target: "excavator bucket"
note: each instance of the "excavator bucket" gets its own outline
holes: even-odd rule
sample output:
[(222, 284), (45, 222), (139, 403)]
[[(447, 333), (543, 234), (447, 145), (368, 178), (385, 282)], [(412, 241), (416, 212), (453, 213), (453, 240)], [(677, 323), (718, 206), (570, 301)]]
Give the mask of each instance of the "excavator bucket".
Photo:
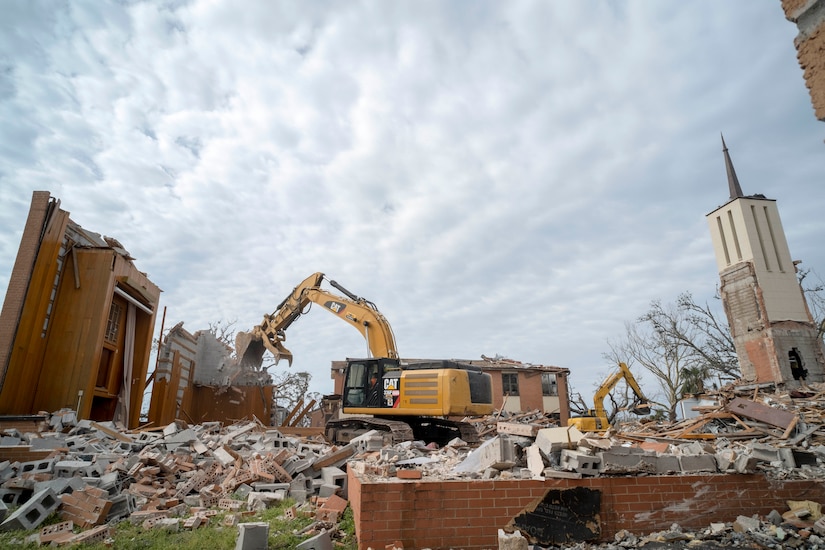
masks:
[(631, 409), (631, 413), (642, 416), (651, 414), (651, 408), (648, 402), (643, 402), (642, 403), (638, 403)]
[(265, 348), (261, 338), (247, 332), (237, 332), (235, 339), (235, 351), (240, 365), (250, 367), (258, 370), (262, 367)]
[(267, 346), (262, 337), (258, 334), (246, 332), (237, 332), (235, 342), (235, 349), (240, 365), (260, 370), (263, 365), (263, 355), (268, 348), (273, 354), (276, 364), (285, 358), (288, 362), (289, 366), (291, 366), (293, 356), (291, 352), (283, 346), (282, 342), (279, 341), (272, 345)]

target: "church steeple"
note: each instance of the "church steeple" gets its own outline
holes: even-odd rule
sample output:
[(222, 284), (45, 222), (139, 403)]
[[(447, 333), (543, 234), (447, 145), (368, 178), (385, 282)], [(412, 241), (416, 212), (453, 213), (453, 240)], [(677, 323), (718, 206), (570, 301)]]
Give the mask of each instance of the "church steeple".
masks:
[(744, 196), (737, 177), (727, 148), (724, 139), (723, 134), (722, 137), (723, 153), (725, 162), (730, 194), (730, 200)]

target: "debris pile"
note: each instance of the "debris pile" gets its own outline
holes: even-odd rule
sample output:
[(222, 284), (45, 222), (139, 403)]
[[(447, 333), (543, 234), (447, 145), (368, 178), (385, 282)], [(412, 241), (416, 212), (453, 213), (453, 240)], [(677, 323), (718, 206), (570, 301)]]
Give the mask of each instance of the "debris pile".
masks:
[(644, 535), (638, 535), (627, 529), (622, 530), (615, 534), (613, 542), (597, 543), (583, 542), (558, 546), (548, 546), (528, 545), (527, 539), (518, 530), (511, 534), (499, 529), (499, 549), (529, 548), (533, 550), (594, 550), (598, 549), (611, 550), (642, 548), (700, 548), (705, 549), (737, 547), (742, 548), (753, 548), (814, 550), (825, 548), (825, 520), (819, 504), (809, 501), (788, 501), (788, 509), (783, 513), (773, 509), (767, 516), (739, 516), (735, 521), (712, 523), (706, 528), (697, 530), (684, 530), (677, 522), (665, 530)]
[[(0, 530), (34, 530), (55, 510), (63, 522), (42, 528), (37, 542), (57, 545), (107, 540), (110, 523), (127, 520), (146, 529), (197, 529), (221, 514), (223, 526), (239, 526), (240, 536), (256, 537), (254, 527), (242, 527), (244, 519), (261, 510), (292, 498), (296, 504), (288, 513), (314, 515), (315, 521), (303, 534), (335, 538), (338, 523), (346, 506), (346, 473), (341, 469), (355, 451), (354, 445), (335, 447), (318, 440), (290, 438), (257, 422), (245, 421), (226, 427), (215, 421), (190, 427), (177, 421), (158, 431), (126, 432), (110, 422), (77, 421), (73, 411), (60, 411), (49, 416), (36, 433), (22, 433), (16, 429), (4, 429), (0, 444), (0, 452), (21, 448), (50, 451), (42, 460), (0, 462)], [(10, 515), (8, 506), (17, 506)]]
[(806, 391), (765, 394), (754, 391), (750, 397), (741, 397), (732, 389), (716, 394), (716, 405), (700, 407), (698, 416), (674, 423), (656, 422), (626, 424), (602, 434), (583, 433), (574, 427), (559, 427), (538, 411), (504, 418), (496, 415), (475, 421), (484, 442), (476, 449), (471, 449), (458, 439), (441, 450), (418, 442), (378, 450), (366, 456), (365, 472), (377, 475), (393, 475), (396, 470), (418, 469), (422, 475), (449, 479), (458, 477), (487, 478), (499, 476), (540, 479), (549, 477), (579, 478), (589, 476), (693, 474), (700, 473), (763, 473), (775, 479), (825, 479), (825, 384)]

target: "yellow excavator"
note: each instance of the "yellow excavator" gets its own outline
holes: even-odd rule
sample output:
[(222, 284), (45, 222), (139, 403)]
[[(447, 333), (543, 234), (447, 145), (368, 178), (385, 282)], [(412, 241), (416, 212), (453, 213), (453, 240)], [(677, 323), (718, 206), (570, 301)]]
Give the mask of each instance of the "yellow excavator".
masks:
[[(325, 278), (324, 273), (315, 273), (298, 285), (279, 305), (274, 313), (265, 315), (262, 323), (248, 333), (239, 333), (236, 337), (236, 352), (242, 364), (260, 369), (265, 351), (269, 350), (277, 360), (286, 359), (291, 363), (292, 355), (284, 346), (285, 330), (302, 314), (309, 303), (316, 303), (357, 329), (366, 339), (370, 357), (362, 359), (347, 359), (341, 406), (341, 417), (327, 422), (325, 429), (327, 439), (336, 443), (344, 443), (369, 430), (378, 430), (384, 433), (386, 442), (414, 440), (434, 441), (442, 445), (457, 436), (469, 443), (478, 442), (478, 433), (470, 423), (452, 420), (448, 417), (480, 416), (493, 413), (491, 376), (477, 367), (450, 360), (402, 361), (399, 357), (393, 332), (389, 324), (373, 303), (352, 293), (336, 282)], [(319, 287), (324, 280), (345, 295), (339, 296)]]
[(568, 425), (577, 427), (582, 432), (604, 432), (611, 428), (604, 405), (604, 400), (609, 393), (623, 378), (636, 396), (636, 400), (629, 410), (635, 414), (640, 415), (650, 414), (651, 408), (638, 383), (632, 373), (624, 362), (620, 362), (618, 371), (614, 372), (600, 385), (594, 396), (594, 409), (588, 410), (585, 416), (568, 419)]

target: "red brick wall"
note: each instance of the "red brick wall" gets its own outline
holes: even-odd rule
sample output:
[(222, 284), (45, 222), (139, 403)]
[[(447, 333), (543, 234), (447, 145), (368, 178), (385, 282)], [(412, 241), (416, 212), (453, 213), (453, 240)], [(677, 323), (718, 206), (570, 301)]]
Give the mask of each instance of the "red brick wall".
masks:
[(825, 482), (808, 480), (774, 481), (759, 475), (703, 475), (631, 477), (546, 480), (400, 481), (394, 479), (377, 482), (364, 481), (351, 471), (348, 478), (348, 496), (354, 515), (360, 550), (382, 547), (399, 540), (405, 548), (416, 548), (480, 550), (498, 548), (498, 529), (503, 528), (527, 506), (551, 489), (566, 489), (579, 486), (601, 491), (601, 531), (603, 540), (610, 540), (618, 530), (625, 528), (638, 535), (666, 529), (675, 522), (688, 529), (707, 527), (711, 522), (732, 521), (739, 515), (768, 514), (773, 508), (784, 513), (787, 500), (810, 500), (825, 504)]

